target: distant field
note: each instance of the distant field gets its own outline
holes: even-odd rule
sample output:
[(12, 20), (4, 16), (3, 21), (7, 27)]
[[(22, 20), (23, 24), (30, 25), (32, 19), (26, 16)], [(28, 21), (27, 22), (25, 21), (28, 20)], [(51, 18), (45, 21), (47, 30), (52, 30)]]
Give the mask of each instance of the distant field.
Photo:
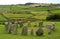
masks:
[[(45, 20), (48, 15), (51, 14), (59, 14), (60, 13), (60, 9), (58, 8), (45, 6), (41, 7), (33, 7), (25, 6), (18, 5), (14, 6), (0, 6), (1, 14), (2, 12), (4, 16), (10, 19), (23, 19), (30, 18), (41, 19)], [(14, 14), (12, 13), (17, 13), (15, 14)], [(18, 13), (20, 14), (16, 14)], [(49, 10), (49, 11), (48, 12), (48, 10)], [(23, 13), (25, 14), (22, 14)], [(27, 14), (28, 13), (30, 14)], [(2, 17), (2, 19), (3, 19), (3, 18)], [(4, 19), (5, 19), (5, 18), (4, 17)]]
[(8, 18), (27, 18), (33, 16), (32, 14), (16, 14), (8, 13), (4, 13), (4, 17), (5, 16)]
[(0, 21), (6, 21), (7, 19), (1, 15), (0, 16)]

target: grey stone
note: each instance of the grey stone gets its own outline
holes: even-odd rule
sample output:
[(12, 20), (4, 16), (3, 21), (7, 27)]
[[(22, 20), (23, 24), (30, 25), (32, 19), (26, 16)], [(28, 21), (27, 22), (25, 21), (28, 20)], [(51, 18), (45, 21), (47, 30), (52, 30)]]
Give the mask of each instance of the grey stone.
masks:
[(23, 35), (27, 35), (28, 33), (28, 28), (25, 26), (23, 26), (21, 34)]
[(8, 30), (9, 22), (5, 22), (5, 29), (7, 33)]
[(7, 31), (10, 35), (11, 33), (11, 27), (12, 25), (10, 21), (8, 27)]
[(31, 35), (34, 35), (34, 30), (32, 28), (31, 33)]
[(42, 36), (44, 33), (43, 34), (43, 30), (44, 29), (40, 28), (36, 31), (36, 35), (38, 36)]
[(16, 35), (17, 33), (17, 22), (14, 22), (12, 29), (13, 29), (12, 32), (12, 33)]
[(48, 28), (49, 30), (48, 34), (53, 34), (51, 33), (55, 31), (55, 24), (51, 23), (53, 24), (47, 24), (46, 26), (47, 30)]
[(39, 21), (39, 27), (43, 27), (43, 21), (41, 21), (43, 20)]
[(51, 24), (47, 24), (46, 27), (46, 28), (51, 30), (54, 31), (55, 31), (55, 25)]
[(32, 26), (31, 25), (31, 22), (29, 20), (28, 22), (28, 27)]
[(24, 25), (23, 21), (19, 21), (20, 27), (23, 27)]

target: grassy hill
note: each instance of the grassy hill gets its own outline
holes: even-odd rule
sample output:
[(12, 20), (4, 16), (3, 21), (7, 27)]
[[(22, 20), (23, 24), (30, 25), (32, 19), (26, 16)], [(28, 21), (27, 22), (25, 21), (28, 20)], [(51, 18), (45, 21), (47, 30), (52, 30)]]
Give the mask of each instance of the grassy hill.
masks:
[(6, 21), (8, 20), (0, 14), (0, 20), (1, 22)]
[[(10, 19), (23, 19), (32, 18), (37, 19), (41, 19), (45, 20), (48, 15), (50, 14), (54, 14), (58, 13), (56, 14), (60, 13), (60, 9), (58, 8), (48, 6), (44, 6), (32, 7), (31, 5), (31, 7), (24, 5), (3, 5), (1, 6), (0, 7), (0, 13), (3, 13), (4, 16)], [(49, 10), (49, 11), (48, 12), (48, 10)]]
[[(46, 20), (46, 17), (52, 14), (60, 14), (60, 9), (55, 7), (45, 6), (31, 7), (33, 6), (29, 7), (31, 6), (21, 5), (10, 5), (12, 6), (8, 5), (0, 5), (0, 21), (7, 21), (7, 19), (5, 18), (12, 19), (25, 19), (25, 20), (29, 19), (33, 20), (34, 19), (40, 20), (41, 19)], [(21, 29), (23, 28), (18, 28), (17, 31), (18, 29), (17, 35), (9, 34), (8, 35), (5, 31), (5, 29), (4, 25), (0, 24), (0, 39), (60, 39), (60, 22), (55, 22), (56, 24), (55, 23), (56, 31), (50, 35), (48, 35), (48, 31), (46, 30), (44, 30), (44, 35), (42, 36), (36, 36), (35, 32), (33, 33), (35, 34), (33, 36), (31, 36), (29, 31), (27, 36), (22, 36), (21, 33)], [(34, 29), (34, 31), (36, 31), (39, 27), (38, 26), (38, 22), (35, 21), (35, 22), (31, 22), (31, 27), (28, 27), (28, 30)], [(47, 23), (51, 23), (52, 22), (44, 21), (44, 24), (42, 25), (46, 26)], [(38, 27), (34, 27), (34, 25), (36, 22), (37, 26)], [(24, 26), (27, 26), (27, 23), (24, 23)]]

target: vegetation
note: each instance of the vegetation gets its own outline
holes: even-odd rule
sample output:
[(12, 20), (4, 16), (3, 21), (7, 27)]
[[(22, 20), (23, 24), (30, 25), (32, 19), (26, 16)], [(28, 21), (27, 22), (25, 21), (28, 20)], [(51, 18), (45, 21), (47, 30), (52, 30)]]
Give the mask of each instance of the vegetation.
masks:
[(60, 21), (60, 14), (53, 14), (49, 16), (45, 19), (47, 20), (51, 20)]
[[(21, 28), (18, 28), (18, 32), (17, 35), (9, 34), (8, 35), (5, 31), (4, 25), (0, 25), (0, 39), (26, 39), (24, 38), (29, 39), (60, 39), (60, 25), (59, 27), (60, 23), (60, 22), (55, 22), (56, 24), (55, 23), (56, 27), (56, 31), (50, 35), (47, 34), (48, 30), (44, 30), (44, 35), (42, 36), (36, 36), (35, 33), (32, 37), (29, 32), (27, 36), (23, 36), (20, 34)], [(32, 29), (33, 28), (35, 30), (39, 28), (37, 27), (35, 27), (33, 26), (35, 22), (32, 22), (32, 26), (27, 29)], [(49, 22), (44, 22), (44, 27), (47, 23), (51, 23)], [(36, 21), (36, 23), (37, 23), (37, 22)], [(26, 24), (25, 23), (25, 25), (26, 25)]]
[(7, 21), (7, 19), (0, 14), (0, 22)]
[[(20, 28), (20, 26), (18, 26), (19, 28), (18, 29), (17, 35), (13, 35), (13, 34), (8, 34), (5, 32), (5, 26), (1, 24), (0, 24), (0, 39), (60, 39), (60, 22), (54, 21), (56, 24), (55, 23), (56, 31), (50, 35), (48, 35), (48, 30), (43, 30), (44, 31), (44, 34), (42, 36), (36, 36), (36, 32), (33, 32), (38, 30), (39, 31), (38, 29), (39, 29), (38, 23), (37, 20), (39, 21), (39, 20), (41, 20), (41, 19), (44, 20), (43, 22), (44, 22), (43, 26), (45, 27), (47, 23), (51, 23), (51, 21), (49, 22), (45, 20), (52, 20), (53, 19), (53, 20), (59, 20), (60, 21), (60, 8), (56, 8), (59, 4), (58, 5), (55, 5), (55, 8), (54, 5), (51, 5), (51, 6), (34, 6), (33, 8), (32, 6), (29, 6), (29, 4), (26, 5), (0, 5), (0, 22), (3, 22), (4, 23), (6, 21), (11, 19), (14, 19), (14, 20), (23, 20), (24, 21), (24, 20), (27, 21), (28, 20), (29, 21), (30, 20), (31, 21), (32, 19), (31, 26), (30, 27), (28, 27), (28, 30), (32, 30), (31, 32), (28, 32), (28, 34), (26, 36), (21, 35), (21, 30), (22, 30), (22, 28)], [(27, 23), (25, 21), (24, 26), (27, 26)], [(33, 34), (33, 36), (31, 34)], [(23, 19), (25, 19), (23, 20)], [(33, 21), (35, 21), (33, 22)], [(33, 29), (33, 30), (32, 29)], [(24, 33), (24, 32), (23, 32)], [(39, 34), (40, 34), (40, 33)]]
[[(58, 6), (54, 7), (48, 6), (44, 6), (34, 7), (27, 5), (1, 5), (0, 8), (1, 12), (6, 18), (11, 19), (23, 19), (27, 20), (28, 18), (31, 19), (31, 18), (39, 20), (42, 19), (42, 20), (46, 20), (46, 19), (49, 15), (56, 14), (56, 13), (59, 14), (60, 13), (60, 9), (59, 8), (55, 8)], [(2, 17), (1, 19), (3, 19)], [(52, 6), (53, 6), (53, 5), (52, 4)]]

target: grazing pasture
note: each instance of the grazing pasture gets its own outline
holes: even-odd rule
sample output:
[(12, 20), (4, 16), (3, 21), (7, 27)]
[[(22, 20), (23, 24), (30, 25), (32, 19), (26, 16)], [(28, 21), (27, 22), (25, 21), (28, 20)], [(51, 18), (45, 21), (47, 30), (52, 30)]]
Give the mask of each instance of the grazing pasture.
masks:
[[(18, 32), (17, 35), (13, 35), (13, 34), (8, 34), (5, 31), (4, 25), (0, 25), (0, 39), (60, 39), (60, 26), (59, 25), (60, 25), (60, 22), (55, 22), (56, 24), (55, 24), (56, 26), (55, 27), (56, 27), (56, 31), (50, 35), (47, 34), (48, 30), (44, 30), (44, 35), (43, 36), (36, 36), (35, 31), (33, 36), (30, 35), (30, 31), (27, 36), (23, 36), (23, 35), (21, 35), (21, 28), (18, 28)], [(33, 26), (35, 22), (32, 22), (32, 24), (31, 27), (28, 27), (29, 30), (34, 29), (34, 31), (37, 30), (39, 27), (35, 27)], [(48, 23), (48, 24), (52, 22), (44, 22), (44, 27)], [(26, 23), (24, 25), (26, 26)], [(37, 23), (37, 22), (36, 23)], [(37, 25), (38, 25), (38, 24)]]
[[(2, 5), (0, 6), (0, 22), (2, 22), (2, 24), (0, 23), (0, 39), (60, 39), (60, 22), (58, 21), (53, 20), (53, 21), (46, 21), (46, 19), (48, 16), (53, 15), (56, 16), (54, 14), (59, 14), (57, 16), (60, 15), (60, 9), (55, 7), (51, 7), (51, 6), (39, 6), (39, 7), (26, 6), (26, 5)], [(55, 32), (52, 32), (52, 34), (48, 34), (49, 31), (49, 29), (46, 29), (46, 24), (50, 24), (51, 22), (54, 22), (55, 23)], [(43, 35), (42, 36), (38, 36), (36, 35), (36, 32), (38, 30), (38, 32), (40, 34), (38, 29), (41, 28), (39, 27), (39, 24), (41, 24), (41, 23), (39, 23), (40, 20), (43, 20), (43, 23), (42, 24), (44, 25), (41, 27), (43, 29)], [(6, 32), (5, 27), (7, 27), (4, 25), (5, 22), (8, 21), (13, 23), (13, 25), (10, 24), (10, 25), (7, 25), (10, 26), (8, 27), (9, 31), (8, 32), (13, 32), (14, 34), (9, 34)], [(20, 24), (19, 23), (18, 24), (17, 23), (14, 24), (13, 21), (15, 22), (15, 21), (19, 21), (20, 22), (20, 21), (23, 21), (23, 22), (21, 22)], [(26, 26), (22, 29), (23, 26)], [(11, 31), (11, 29), (10, 28), (12, 28), (13, 30)], [(13, 26), (13, 27), (10, 27)], [(18, 25), (18, 27), (17, 26)], [(54, 17), (53, 17), (54, 18)], [(14, 19), (14, 20), (13, 20)], [(24, 20), (23, 20), (24, 19)], [(57, 19), (56, 19), (57, 20)], [(21, 25), (21, 26), (20, 26)], [(43, 28), (42, 27), (43, 27)], [(26, 32), (25, 31), (26, 31)], [(24, 32), (25, 32), (25, 33)], [(23, 34), (23, 35), (22, 35)]]

